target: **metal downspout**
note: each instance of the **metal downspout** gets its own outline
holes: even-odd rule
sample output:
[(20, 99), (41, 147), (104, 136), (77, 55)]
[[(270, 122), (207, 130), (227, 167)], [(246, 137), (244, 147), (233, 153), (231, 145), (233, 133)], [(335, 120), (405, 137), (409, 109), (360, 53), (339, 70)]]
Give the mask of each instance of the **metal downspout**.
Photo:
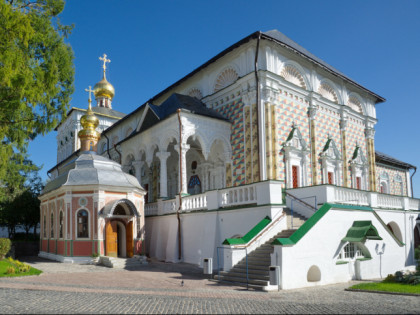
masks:
[(117, 149), (117, 144), (115, 144), (114, 147), (115, 150), (119, 155), (120, 164), (122, 164), (122, 156), (121, 152)]
[(260, 135), (260, 128), (262, 128), (265, 126), (260, 126), (261, 124), (260, 119), (261, 115), (260, 108), (259, 85), (258, 70), (258, 63), (259, 45), (261, 37), (261, 32), (259, 32), (257, 40), (257, 44), (256, 49), (254, 65), (254, 70), (256, 85), (256, 94), (257, 116), (257, 123), (258, 121), (257, 128), (258, 140), (259, 164), (259, 181), (263, 180), (263, 176), (262, 175), (264, 171), (263, 170), (262, 159), (263, 161), (263, 152), (261, 152)]
[(415, 167), (413, 167), (414, 171), (412, 175), (410, 176), (411, 192), (411, 198), (414, 198), (413, 187), (413, 177), (416, 172), (417, 168)]
[(182, 194), (183, 180), (182, 171), (183, 173), (182, 164), (182, 126), (181, 119), (180, 115), (181, 109), (177, 109), (178, 118), (179, 124), (179, 164), (180, 162), (179, 169), (180, 182), (179, 193), (179, 206), (176, 213), (177, 213), (178, 227), (178, 259), (181, 260), (181, 255), (182, 251), (181, 244), (181, 229), (180, 212), (182, 209)]
[(109, 139), (104, 132), (103, 134), (102, 132), (103, 137), (104, 135), (107, 140), (107, 150), (108, 158), (111, 159), (111, 157), (109, 151)]

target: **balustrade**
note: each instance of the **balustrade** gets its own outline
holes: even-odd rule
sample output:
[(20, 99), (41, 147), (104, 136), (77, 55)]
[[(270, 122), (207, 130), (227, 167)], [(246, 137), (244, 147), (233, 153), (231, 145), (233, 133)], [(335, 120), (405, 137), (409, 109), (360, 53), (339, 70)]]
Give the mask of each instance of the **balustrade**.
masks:
[(224, 189), (219, 192), (220, 196), (220, 206), (223, 207), (240, 205), (247, 204), (257, 203), (256, 184), (244, 186)]
[[(186, 196), (182, 197), (182, 205), (181, 212), (187, 212), (201, 210), (215, 210), (215, 209), (245, 205), (277, 203), (269, 200), (270, 196), (281, 195), (281, 186), (279, 182), (273, 182), (266, 181), (237, 187), (232, 187), (214, 191), (208, 191), (201, 194)], [(298, 198), (302, 198), (308, 196), (316, 195), (321, 203), (328, 202), (333, 203), (350, 204), (364, 206), (370, 206), (374, 208), (403, 209), (420, 210), (420, 200), (406, 197), (382, 194), (374, 192), (358, 190), (330, 185), (317, 185), (319, 186), (297, 188), (290, 191)], [(149, 216), (176, 213), (179, 205), (178, 198), (168, 200), (160, 201), (153, 203), (149, 203), (145, 205), (145, 215)]]
[(377, 201), (378, 208), (379, 207), (388, 208), (399, 209), (403, 209), (404, 207), (404, 202), (403, 197), (382, 194), (378, 194)]

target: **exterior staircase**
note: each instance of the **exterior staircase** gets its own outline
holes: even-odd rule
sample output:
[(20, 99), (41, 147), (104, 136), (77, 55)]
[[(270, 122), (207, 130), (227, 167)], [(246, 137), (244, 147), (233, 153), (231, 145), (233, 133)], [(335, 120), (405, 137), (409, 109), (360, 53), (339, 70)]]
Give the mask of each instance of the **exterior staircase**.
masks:
[(293, 230), (291, 227), (292, 218), (290, 214), (290, 210), (286, 207), (285, 211), (288, 228), (280, 232), (265, 243), (253, 251), (248, 256), (248, 282), (247, 277), (246, 256), (231, 269), (227, 272), (222, 270), (218, 275), (213, 276), (215, 280), (222, 281), (231, 282), (239, 285), (262, 290), (264, 287), (269, 285), (269, 267), (271, 264), (271, 254), (273, 251), (273, 247), (271, 244), (276, 238), (287, 238), (293, 234), (307, 219), (297, 214), (294, 214), (293, 219)]
[(105, 256), (101, 256), (98, 262), (99, 265), (103, 265), (110, 268), (123, 269), (128, 269), (136, 267), (142, 265), (146, 265), (148, 264), (147, 260), (145, 256), (134, 255), (133, 257), (129, 258), (120, 258)]

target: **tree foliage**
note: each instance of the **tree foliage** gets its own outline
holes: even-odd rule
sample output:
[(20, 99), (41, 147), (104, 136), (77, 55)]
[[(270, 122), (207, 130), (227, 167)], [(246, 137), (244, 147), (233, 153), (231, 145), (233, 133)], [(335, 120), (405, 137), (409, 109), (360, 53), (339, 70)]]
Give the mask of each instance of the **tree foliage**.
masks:
[(36, 229), (39, 222), (39, 211), (40, 203), (38, 196), (43, 188), (42, 182), (38, 174), (39, 168), (26, 158), (22, 160), (22, 154), (15, 154), (10, 157), (9, 166), (6, 171), (6, 176), (0, 189), (0, 226), (5, 226), (8, 230), (9, 237), (13, 238), (17, 226), (24, 228), (27, 235), (32, 227), (35, 235)]
[(28, 142), (38, 135), (51, 131), (65, 114), (69, 106), (70, 97), (73, 92), (74, 69), (73, 64), (73, 53), (71, 48), (64, 40), (73, 27), (61, 25), (57, 15), (64, 9), (64, 0), (0, 0), (0, 140), (2, 144), (0, 148), (0, 183), (5, 179), (8, 167), (15, 168), (9, 161), (11, 156), (22, 153), (20, 159), (23, 163)]

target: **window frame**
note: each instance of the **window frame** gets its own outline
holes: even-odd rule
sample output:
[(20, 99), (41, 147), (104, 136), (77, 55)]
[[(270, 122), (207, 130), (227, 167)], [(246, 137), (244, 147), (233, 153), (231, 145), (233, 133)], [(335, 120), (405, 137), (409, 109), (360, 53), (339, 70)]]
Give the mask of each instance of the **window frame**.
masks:
[[(90, 239), (90, 214), (87, 208), (81, 208), (77, 210), (75, 214), (75, 222), (76, 222), (75, 226), (76, 232), (75, 230), (76, 235), (76, 239)], [(83, 211), (85, 211), (87, 214), (87, 223), (86, 221), (87, 229), (87, 236), (79, 236), (79, 221), (78, 223), (79, 213)]]

